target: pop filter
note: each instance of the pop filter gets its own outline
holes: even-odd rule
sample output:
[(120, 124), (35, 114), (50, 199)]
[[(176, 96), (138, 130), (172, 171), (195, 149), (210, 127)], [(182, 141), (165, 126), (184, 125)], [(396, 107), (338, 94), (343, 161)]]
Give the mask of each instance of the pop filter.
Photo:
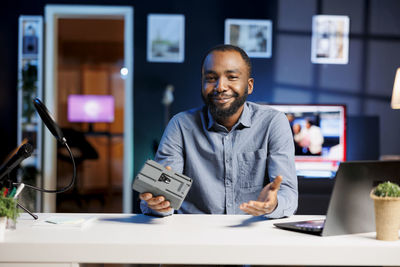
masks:
[(50, 113), (46, 107), (41, 101), (39, 98), (35, 98), (33, 101), (34, 106), (41, 118), (44, 123), (49, 130), (55, 137), (60, 143), (65, 144), (66, 140), (61, 130)]

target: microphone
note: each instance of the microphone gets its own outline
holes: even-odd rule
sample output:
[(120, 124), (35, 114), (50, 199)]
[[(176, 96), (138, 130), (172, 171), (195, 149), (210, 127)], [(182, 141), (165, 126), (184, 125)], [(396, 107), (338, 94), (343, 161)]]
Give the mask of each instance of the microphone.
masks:
[(7, 177), (8, 174), (15, 168), (25, 159), (31, 156), (31, 155), (33, 151), (33, 147), (30, 143), (26, 143), (19, 147), (19, 148), (17, 152), (6, 162), (0, 167), (0, 183), (3, 179), (3, 177)]
[(66, 142), (66, 140), (61, 130), (50, 113), (46, 107), (41, 101), (39, 98), (35, 98), (34, 100), (33, 98), (33, 103), (43, 122), (49, 130), (55, 137), (58, 141), (64, 145)]

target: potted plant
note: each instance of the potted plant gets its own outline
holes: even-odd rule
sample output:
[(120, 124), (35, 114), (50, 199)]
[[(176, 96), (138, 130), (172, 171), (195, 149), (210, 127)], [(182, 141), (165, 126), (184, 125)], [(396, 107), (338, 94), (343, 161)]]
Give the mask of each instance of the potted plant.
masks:
[(12, 220), (15, 223), (19, 213), (17, 205), (17, 201), (13, 197), (11, 194), (8, 194), (7, 189), (3, 188), (0, 192), (0, 239), (1, 241), (4, 237), (5, 230), (6, 226), (8, 220)]
[(372, 190), (370, 196), (374, 200), (375, 214), (376, 231), (377, 233), (376, 237), (378, 240), (393, 241), (398, 240), (400, 223), (400, 186), (394, 183), (389, 182), (385, 182), (380, 184)]

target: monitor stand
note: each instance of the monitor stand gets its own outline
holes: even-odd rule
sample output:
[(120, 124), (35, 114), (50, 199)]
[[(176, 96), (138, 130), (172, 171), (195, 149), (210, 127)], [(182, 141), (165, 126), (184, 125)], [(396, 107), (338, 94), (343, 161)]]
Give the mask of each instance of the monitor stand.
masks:
[(89, 133), (93, 133), (94, 132), (94, 128), (93, 123), (88, 123), (88, 131)]

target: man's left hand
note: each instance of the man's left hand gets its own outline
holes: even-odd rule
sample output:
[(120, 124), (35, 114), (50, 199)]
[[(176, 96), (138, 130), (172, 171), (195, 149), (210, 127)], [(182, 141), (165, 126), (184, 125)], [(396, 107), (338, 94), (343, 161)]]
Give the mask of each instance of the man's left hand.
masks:
[(250, 201), (246, 203), (243, 203), (239, 206), (241, 210), (251, 215), (258, 216), (270, 213), (275, 210), (278, 204), (277, 195), (280, 185), (282, 181), (282, 176), (278, 175), (274, 180), (274, 181), (268, 184), (263, 188), (258, 197), (257, 201)]

